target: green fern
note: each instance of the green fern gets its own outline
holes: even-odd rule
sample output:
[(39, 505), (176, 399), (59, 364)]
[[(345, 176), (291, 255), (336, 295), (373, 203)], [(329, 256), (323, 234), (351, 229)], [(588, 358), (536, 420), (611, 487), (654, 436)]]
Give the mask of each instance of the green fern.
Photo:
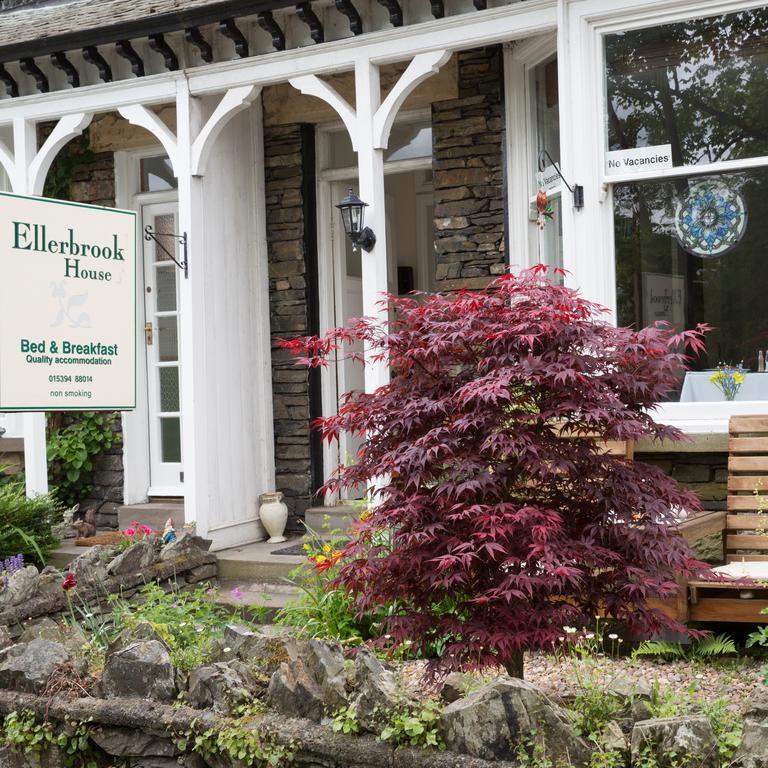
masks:
[(684, 658), (686, 654), (681, 644), (665, 641), (644, 641), (633, 653), (634, 656), (652, 656), (670, 659), (673, 658)]
[(687, 645), (666, 641), (645, 641), (634, 651), (633, 656), (650, 656), (668, 659), (702, 660), (714, 657), (737, 653), (737, 648), (733, 639), (726, 634), (722, 633), (718, 635), (710, 635)]
[(700, 640), (693, 644), (688, 654), (690, 658), (699, 660), (716, 656), (720, 656), (737, 653), (737, 648), (733, 639), (725, 633), (717, 635), (711, 635)]

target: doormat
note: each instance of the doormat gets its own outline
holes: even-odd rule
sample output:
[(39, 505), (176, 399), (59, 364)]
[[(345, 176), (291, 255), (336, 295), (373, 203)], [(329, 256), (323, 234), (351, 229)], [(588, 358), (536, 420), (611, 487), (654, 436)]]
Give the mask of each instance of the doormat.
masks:
[[(270, 554), (277, 555), (287, 555), (291, 556), (304, 555), (308, 554), (304, 547), (304, 543), (300, 543), (298, 544), (294, 544), (271, 551)], [(341, 549), (347, 544), (346, 540), (341, 542), (335, 542), (336, 549)]]

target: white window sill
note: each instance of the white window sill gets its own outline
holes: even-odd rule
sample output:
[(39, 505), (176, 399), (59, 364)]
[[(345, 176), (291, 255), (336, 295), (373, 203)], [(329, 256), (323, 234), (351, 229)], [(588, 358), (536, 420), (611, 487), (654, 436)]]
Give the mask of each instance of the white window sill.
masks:
[(661, 403), (651, 413), (654, 420), (660, 423), (674, 426), (689, 434), (716, 433), (727, 433), (729, 417), (736, 415), (768, 414), (768, 401), (720, 401), (712, 402)]

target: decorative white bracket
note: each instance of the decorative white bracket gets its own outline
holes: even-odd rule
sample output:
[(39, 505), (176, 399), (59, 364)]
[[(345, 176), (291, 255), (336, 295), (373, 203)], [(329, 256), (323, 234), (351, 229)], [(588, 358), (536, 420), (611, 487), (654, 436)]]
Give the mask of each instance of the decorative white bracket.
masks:
[(159, 140), (168, 156), (176, 177), (179, 173), (179, 164), (177, 140), (173, 132), (166, 126), (155, 112), (140, 104), (119, 107), (119, 113), (131, 124), (144, 128)]
[(204, 175), (211, 151), (216, 140), (230, 119), (240, 112), (248, 108), (261, 93), (262, 86), (248, 85), (230, 89), (223, 97), (193, 143), (191, 163), (191, 172), (193, 176), (200, 176)]
[(14, 132), (14, 151), (12, 152), (4, 142), (0, 141), (0, 163), (10, 179), (13, 191), (19, 194), (42, 195), (46, 177), (56, 156), (66, 143), (80, 135), (93, 119), (93, 113), (76, 113), (61, 117), (41, 148), (28, 159), (26, 147), (16, 146), (17, 142), (26, 138), (26, 143), (34, 152), (34, 136), (36, 129), (34, 123), (25, 123), (21, 117)]
[(289, 83), (303, 94), (316, 97), (324, 101), (334, 109), (345, 124), (352, 143), (353, 150), (357, 151), (358, 146), (357, 117), (356, 112), (342, 96), (330, 85), (315, 75), (307, 75), (289, 79)]
[[(248, 108), (261, 92), (261, 86), (248, 85), (230, 89), (222, 98), (218, 105), (197, 136), (192, 142), (190, 149), (190, 167), (192, 176), (203, 176), (213, 145), (227, 123), (238, 113)], [(170, 160), (175, 174), (178, 178), (182, 168), (178, 138), (162, 121), (157, 114), (142, 105), (137, 104), (119, 108), (120, 114), (132, 124), (145, 128), (160, 141)]]
[(395, 85), (381, 104), (374, 115), (373, 128), (374, 134), (373, 139), (375, 149), (387, 149), (391, 129), (398, 111), (406, 99), (417, 86), (437, 72), (450, 59), (451, 53), (445, 50), (438, 50), (416, 55), (412, 60)]
[(28, 171), (29, 186), (30, 194), (35, 195), (42, 195), (46, 177), (57, 154), (70, 140), (82, 134), (83, 130), (89, 125), (93, 117), (93, 113), (80, 113), (63, 116), (58, 122), (30, 164)]
[[(452, 52), (445, 50), (438, 50), (416, 55), (373, 115), (373, 135), (370, 139), (375, 149), (385, 149), (388, 145), (391, 129), (399, 109), (416, 87), (439, 70), (450, 58)], [(358, 114), (334, 88), (316, 75), (307, 75), (289, 79), (290, 84), (302, 93), (322, 99), (334, 109), (342, 120), (348, 131), (354, 151), (358, 150), (359, 133), (358, 126)]]

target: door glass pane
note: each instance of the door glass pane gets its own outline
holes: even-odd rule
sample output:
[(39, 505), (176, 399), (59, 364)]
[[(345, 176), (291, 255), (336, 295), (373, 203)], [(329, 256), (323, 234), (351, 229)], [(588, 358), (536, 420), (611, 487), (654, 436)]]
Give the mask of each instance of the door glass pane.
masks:
[(169, 253), (177, 257), (177, 244), (176, 240), (173, 236), (175, 232), (175, 214), (164, 214), (154, 217), (154, 231), (158, 236), (158, 243), (155, 248), (155, 261), (160, 262), (166, 261), (173, 263)]
[(156, 267), (156, 293), (157, 311), (176, 311), (176, 265), (160, 266)]
[(163, 412), (177, 412), (180, 410), (179, 397), (179, 368), (175, 367), (162, 367), (158, 369), (159, 373), (160, 389), (160, 410)]
[(157, 319), (158, 332), (159, 356), (159, 362), (169, 362), (178, 360), (178, 342), (177, 321), (177, 317), (161, 317)]
[(559, 164), (560, 156), (559, 107), (558, 74), (557, 57), (554, 58), (535, 67), (531, 72), (532, 84), (531, 88), (536, 129), (536, 155), (533, 159), (534, 165), (534, 174), (538, 173), (538, 162), (541, 151), (546, 149), (552, 160), (544, 159), (544, 164), (548, 165), (552, 162)]
[(768, 155), (768, 8), (762, 7), (721, 16), (693, 19), (678, 23), (651, 27), (605, 36), (605, 51), (607, 90), (607, 130), (610, 150), (618, 150), (670, 144), (674, 165), (705, 164), (725, 160)]
[[(768, 278), (768, 226), (768, 169), (756, 169), (746, 172), (676, 180), (615, 185), (614, 197), (618, 323), (639, 328), (660, 320), (680, 329), (691, 329), (698, 323), (709, 323), (713, 328), (706, 338), (706, 352), (690, 361), (693, 371), (681, 376), (681, 401), (725, 399), (709, 379), (718, 364), (736, 365), (742, 362), (747, 370), (757, 372), (760, 351), (768, 351), (768, 315), (764, 311)], [(736, 400), (768, 400), (768, 373), (749, 373)]]
[(385, 161), (393, 161), (424, 157), (430, 157), (432, 153), (432, 128), (430, 123), (401, 123), (395, 125), (391, 132), (389, 142), (384, 157)]
[(162, 462), (177, 463), (181, 461), (181, 450), (180, 419), (177, 417), (160, 418), (161, 434), (161, 440)]

